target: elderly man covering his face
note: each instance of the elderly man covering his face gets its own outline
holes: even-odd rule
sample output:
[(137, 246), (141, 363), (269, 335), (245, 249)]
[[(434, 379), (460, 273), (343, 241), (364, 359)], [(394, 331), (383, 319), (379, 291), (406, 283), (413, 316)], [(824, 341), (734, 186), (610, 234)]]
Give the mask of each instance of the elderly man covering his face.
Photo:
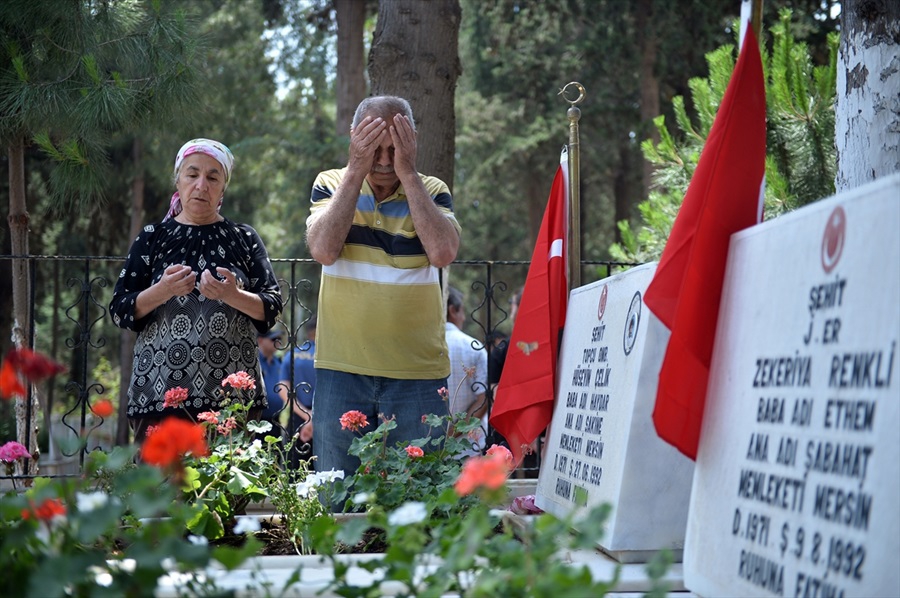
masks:
[(132, 244), (114, 290), (109, 309), (116, 326), (137, 331), (132, 378), (128, 390), (127, 413), (138, 443), (144, 439), (147, 427), (170, 415), (185, 417), (184, 409), (164, 406), (164, 394), (172, 388), (187, 388), (188, 396), (183, 404), (192, 415), (219, 408), (223, 390), (220, 383), (227, 375), (244, 370), (258, 382), (244, 399), (252, 401), (251, 418), (255, 419), (266, 405), (265, 387), (261, 379), (256, 336), (271, 329), (283, 307), (282, 296), (265, 247), (257, 232), (249, 225), (233, 222), (220, 213), (235, 161), (228, 147), (210, 139), (195, 139), (183, 144), (174, 161), (174, 182), (176, 189), (163, 222), (146, 225)]
[(423, 414), (447, 414), (447, 406), (438, 390), (446, 386), (450, 365), (444, 331), (444, 307), (438, 271), (455, 260), (460, 241), (460, 227), (454, 215), (449, 187), (438, 178), (417, 172), (417, 135), (411, 107), (405, 99), (394, 96), (375, 96), (364, 99), (357, 108), (350, 131), (349, 158), (346, 167), (320, 172), (313, 185), (306, 240), (312, 257), (323, 265), (318, 304), (317, 348), (315, 358), (316, 384), (312, 416), (316, 438), (316, 471), (339, 469), (349, 474), (359, 467), (359, 459), (347, 453), (355, 433), (341, 428), (339, 417), (346, 411), (360, 411), (377, 427), (380, 416), (394, 417), (397, 425), (390, 433), (388, 445), (426, 436), (431, 429), (422, 421)]

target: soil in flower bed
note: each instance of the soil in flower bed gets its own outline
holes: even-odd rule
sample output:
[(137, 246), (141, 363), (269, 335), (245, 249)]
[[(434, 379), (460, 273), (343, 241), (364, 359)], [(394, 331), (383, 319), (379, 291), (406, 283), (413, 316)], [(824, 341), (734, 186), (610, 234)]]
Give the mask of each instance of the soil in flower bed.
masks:
[[(254, 536), (264, 544), (259, 556), (294, 555), (299, 554), (284, 527), (279, 523), (264, 519), (260, 521), (261, 528)], [(370, 528), (364, 533), (360, 542), (354, 545), (339, 544), (335, 549), (335, 553), (350, 554), (368, 554), (385, 552), (387, 546), (384, 540), (384, 532), (376, 528)], [(245, 541), (245, 536), (241, 535), (228, 534), (214, 542), (216, 545), (242, 546)]]

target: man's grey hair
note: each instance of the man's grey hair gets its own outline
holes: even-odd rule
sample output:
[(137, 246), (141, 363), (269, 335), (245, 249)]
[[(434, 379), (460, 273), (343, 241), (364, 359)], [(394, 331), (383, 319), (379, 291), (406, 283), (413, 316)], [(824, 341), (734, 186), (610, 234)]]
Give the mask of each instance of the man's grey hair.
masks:
[(460, 290), (452, 286), (448, 286), (447, 304), (448, 310), (451, 306), (455, 309), (459, 309), (463, 307), (464, 295)]
[(396, 114), (404, 114), (409, 120), (415, 132), (415, 123), (411, 106), (406, 99), (396, 96), (371, 96), (361, 101), (357, 108), (352, 121), (351, 128), (356, 128), (361, 121), (367, 116), (380, 117), (388, 121)]

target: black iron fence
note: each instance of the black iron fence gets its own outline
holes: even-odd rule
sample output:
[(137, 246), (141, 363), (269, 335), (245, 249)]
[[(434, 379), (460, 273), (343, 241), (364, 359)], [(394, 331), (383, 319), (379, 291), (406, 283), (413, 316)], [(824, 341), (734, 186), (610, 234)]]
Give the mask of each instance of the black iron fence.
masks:
[[(102, 397), (118, 405), (124, 398), (124, 389), (130, 374), (130, 359), (134, 333), (114, 327), (107, 309), (124, 258), (104, 256), (0, 256), (0, 268), (7, 273), (13, 261), (27, 262), (30, 283), (29, 298), (30, 346), (66, 365), (69, 371), (33, 388), (36, 395), (25, 402), (26, 409), (37, 408), (36, 427), (26, 432), (28, 442), (32, 433), (37, 434), (41, 457), (23, 476), (0, 470), (0, 479), (79, 475), (87, 452), (129, 442), (126, 420), (113, 416), (105, 420), (94, 414), (90, 407)], [(495, 350), (494, 339), (511, 332), (510, 299), (525, 282), (529, 261), (457, 261), (444, 271), (444, 280), (464, 292), (467, 317), (464, 331), (482, 342), (489, 353)], [(305, 344), (304, 325), (316, 311), (320, 266), (310, 259), (271, 259), (282, 289), (285, 307), (278, 324), (285, 332), (283, 349), (288, 355)], [(586, 261), (582, 263), (582, 285), (606, 277), (631, 264)], [(12, 401), (0, 401), (0, 444), (16, 438), (15, 417)], [(534, 478), (540, 465), (540, 457), (529, 459), (517, 475)], [(0, 298), (2, 309), (12, 314), (11, 292)], [(300, 389), (290, 380), (288, 405), (292, 404)], [(502, 440), (493, 430), (487, 429), (487, 446)], [(484, 385), (489, 410), (493, 403), (493, 387)]]

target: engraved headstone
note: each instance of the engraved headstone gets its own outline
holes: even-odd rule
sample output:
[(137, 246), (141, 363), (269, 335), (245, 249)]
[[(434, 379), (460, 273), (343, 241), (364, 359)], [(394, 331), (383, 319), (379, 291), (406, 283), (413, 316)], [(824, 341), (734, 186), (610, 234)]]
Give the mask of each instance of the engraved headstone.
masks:
[(651, 421), (658, 376), (668, 332), (641, 300), (657, 266), (654, 262), (571, 291), (558, 366), (560, 381), (537, 487), (536, 504), (546, 511), (561, 516), (608, 502), (614, 507), (599, 547), (621, 562), (641, 562), (653, 552), (663, 548), (672, 549), (677, 559), (683, 546), (693, 466), (692, 462), (658, 437)]
[(691, 501), (684, 558), (685, 586), (703, 596), (900, 596), (900, 345), (900, 175), (816, 203), (732, 236)]

